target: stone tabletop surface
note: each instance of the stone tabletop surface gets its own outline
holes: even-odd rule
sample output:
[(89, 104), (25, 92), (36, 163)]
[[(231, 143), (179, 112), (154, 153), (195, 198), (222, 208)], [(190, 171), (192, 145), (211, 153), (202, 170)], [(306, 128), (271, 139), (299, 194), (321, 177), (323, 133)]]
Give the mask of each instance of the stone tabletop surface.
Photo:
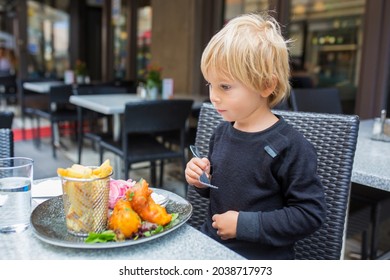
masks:
[(374, 121), (372, 120), (361, 120), (359, 128), (358, 139), (353, 168), (352, 173), (352, 182), (387, 191), (390, 191), (390, 142), (379, 141), (371, 139), (373, 125)]
[(244, 259), (239, 255), (193, 228), (189, 225), (185, 224), (184, 225), (167, 235), (140, 244), (123, 247), (104, 249), (90, 249), (68, 248), (61, 247), (49, 244), (42, 241), (36, 237), (31, 228), (20, 233), (4, 234), (0, 234), (0, 242), (1, 246), (0, 259), (11, 260), (32, 260), (36, 259), (40, 260), (44, 259), (59, 260), (63, 259), (74, 260), (80, 259), (87, 260), (91, 260), (98, 259), (102, 260), (109, 259), (151, 259), (170, 260), (174, 259), (187, 260), (221, 260)]

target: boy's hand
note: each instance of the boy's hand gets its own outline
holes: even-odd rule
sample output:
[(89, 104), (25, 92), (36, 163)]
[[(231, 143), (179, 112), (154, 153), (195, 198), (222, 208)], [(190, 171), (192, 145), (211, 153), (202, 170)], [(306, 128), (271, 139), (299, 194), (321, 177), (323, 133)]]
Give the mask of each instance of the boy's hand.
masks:
[(236, 238), (236, 231), (238, 219), (239, 212), (235, 211), (228, 211), (222, 214), (217, 214), (213, 215), (212, 220), (213, 220), (212, 227), (216, 229), (217, 231), (217, 235), (220, 236), (222, 240), (228, 240), (226, 239)]
[(206, 158), (202, 158), (202, 159), (193, 157), (188, 163), (187, 163), (185, 171), (185, 177), (188, 184), (193, 185), (198, 188), (206, 188), (199, 181), (200, 174), (201, 175), (204, 171), (209, 177), (210, 167), (210, 163), (208, 159)]

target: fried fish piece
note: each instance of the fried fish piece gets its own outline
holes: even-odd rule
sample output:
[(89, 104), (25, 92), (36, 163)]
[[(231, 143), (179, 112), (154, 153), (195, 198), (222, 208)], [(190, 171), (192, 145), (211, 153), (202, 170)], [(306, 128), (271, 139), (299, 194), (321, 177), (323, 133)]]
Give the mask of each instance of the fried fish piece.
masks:
[(113, 211), (109, 219), (108, 228), (118, 232), (118, 231), (123, 234), (125, 238), (131, 238), (134, 233), (136, 233), (141, 225), (141, 219), (137, 213), (132, 209), (130, 201), (121, 199), (116, 203)]
[(155, 203), (151, 196), (152, 190), (148, 186), (149, 184), (142, 178), (134, 187), (127, 192), (127, 196), (131, 203), (132, 208), (136, 211), (143, 220), (160, 225), (165, 225), (169, 223), (172, 219), (172, 215), (167, 213), (166, 209), (160, 205)]

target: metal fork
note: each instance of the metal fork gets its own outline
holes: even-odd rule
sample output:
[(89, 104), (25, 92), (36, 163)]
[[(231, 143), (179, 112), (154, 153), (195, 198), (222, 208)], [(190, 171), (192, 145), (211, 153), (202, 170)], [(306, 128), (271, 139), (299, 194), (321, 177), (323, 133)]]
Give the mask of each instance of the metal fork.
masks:
[[(204, 186), (209, 186), (207, 187), (218, 189), (218, 187), (211, 184), (210, 185), (210, 181), (205, 172), (203, 172), (200, 177), (199, 180)], [(193, 145), (190, 145), (190, 149), (193, 155), (198, 158), (201, 158), (201, 156), (197, 147)]]

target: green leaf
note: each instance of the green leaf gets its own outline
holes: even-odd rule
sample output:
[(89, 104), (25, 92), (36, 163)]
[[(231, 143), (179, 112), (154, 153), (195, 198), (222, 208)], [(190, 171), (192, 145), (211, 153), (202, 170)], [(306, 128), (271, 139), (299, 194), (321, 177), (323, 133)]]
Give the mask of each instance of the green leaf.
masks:
[[(85, 240), (85, 243), (104, 243), (110, 241), (117, 241), (115, 232), (111, 230), (106, 230), (106, 231), (99, 233), (91, 232)], [(144, 237), (149, 237), (156, 234), (163, 232), (163, 231), (171, 228), (180, 222), (178, 218), (179, 214), (177, 213), (171, 213), (172, 217), (171, 222), (165, 226), (161, 226), (161, 225), (158, 226), (153, 230), (146, 231), (143, 233)], [(137, 234), (133, 239), (133, 240), (137, 240), (139, 237)]]
[(169, 229), (173, 227), (179, 223), (179, 220), (177, 219), (179, 215), (178, 213), (171, 213), (172, 217), (172, 218), (169, 224), (168, 224), (163, 228), (165, 229)]
[(160, 225), (156, 228), (157, 229), (152, 230), (152, 234), (156, 234), (162, 232), (164, 229), (164, 227)]
[(116, 240), (116, 235), (112, 230), (108, 230), (101, 233), (97, 233), (93, 232), (89, 233), (88, 237), (85, 239), (85, 243), (104, 243), (110, 241)]

